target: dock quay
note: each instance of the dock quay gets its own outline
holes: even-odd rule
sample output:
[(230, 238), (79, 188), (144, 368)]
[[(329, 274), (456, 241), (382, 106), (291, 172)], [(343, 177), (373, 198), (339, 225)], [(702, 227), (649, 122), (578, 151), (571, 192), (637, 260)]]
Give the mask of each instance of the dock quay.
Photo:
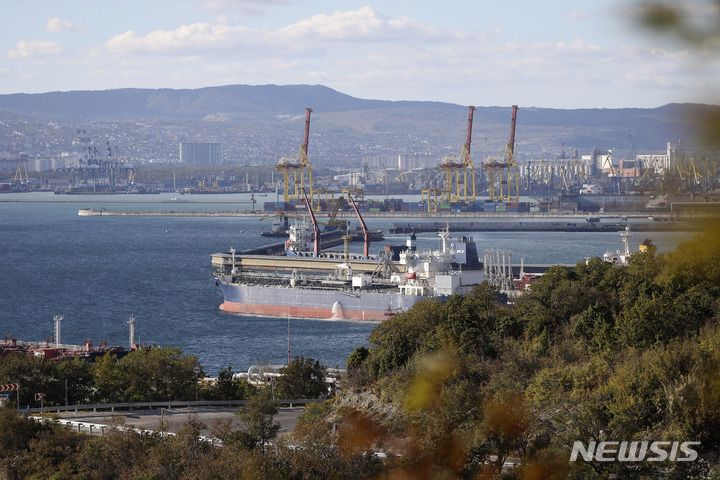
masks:
[[(283, 255), (285, 250), (285, 241), (283, 241), (245, 250), (238, 252), (238, 255)], [(322, 232), (320, 235), (320, 246), (321, 250), (333, 247), (344, 243), (344, 238), (345, 232), (340, 230), (334, 230), (336, 231)]]
[(665, 221), (633, 222), (589, 222), (581, 221), (536, 222), (530, 221), (525, 222), (509, 221), (481, 222), (431, 222), (409, 223), (396, 223), (388, 230), (392, 234), (404, 234), (430, 232), (436, 232), (447, 229), (452, 232), (564, 232), (615, 232), (621, 230), (630, 225), (633, 231), (639, 232), (644, 231), (691, 231), (700, 230), (700, 224), (669, 220)]
[[(686, 220), (680, 220), (672, 214), (661, 213), (650, 216), (646, 213), (630, 212), (623, 214), (602, 214), (597, 216), (600, 221), (586, 222), (587, 213), (575, 212), (501, 212), (460, 212), (451, 214), (454, 219), (464, 219), (450, 222), (424, 221), (438, 218), (438, 213), (422, 212), (363, 212), (363, 217), (378, 218), (412, 218), (418, 221), (399, 222), (389, 229), (390, 234), (404, 234), (430, 232), (436, 232), (448, 228), (452, 232), (614, 232), (624, 229), (628, 224), (635, 232), (684, 231), (699, 231), (703, 229), (702, 217), (691, 217)], [(157, 217), (242, 217), (249, 218), (266, 216), (266, 212), (243, 210), (221, 211), (143, 210), (108, 210), (104, 208), (85, 208), (78, 211), (78, 216), (134, 216)], [(319, 218), (328, 217), (328, 212), (316, 212), (315, 216)], [(356, 234), (351, 241), (362, 241), (361, 235)], [(349, 218), (352, 216), (341, 213), (337, 218)], [(473, 219), (486, 219), (483, 221), (473, 221)]]
[(139, 210), (108, 210), (104, 208), (97, 209), (93, 208), (79, 209), (78, 216), (136, 216), (159, 217), (229, 217), (260, 216), (264, 213), (260, 211), (255, 212), (243, 210), (223, 211), (216, 212), (210, 211), (195, 211)]

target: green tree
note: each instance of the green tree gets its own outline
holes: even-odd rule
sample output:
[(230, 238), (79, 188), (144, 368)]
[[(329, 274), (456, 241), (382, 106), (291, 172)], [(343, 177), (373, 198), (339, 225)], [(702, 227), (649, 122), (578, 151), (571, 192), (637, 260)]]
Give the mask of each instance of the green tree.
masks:
[(183, 355), (180, 347), (155, 347), (148, 350), (134, 350), (118, 362), (123, 377), (126, 385), (126, 389), (123, 395), (125, 401), (145, 401), (178, 400), (192, 398), (195, 381), (194, 368), (197, 364), (197, 357)]
[(369, 355), (368, 349), (364, 346), (360, 346), (355, 348), (355, 349), (349, 357), (347, 361), (347, 369), (349, 370), (357, 368), (360, 368)]
[(96, 390), (93, 395), (95, 401), (109, 403), (122, 401), (126, 388), (126, 379), (122, 374), (116, 357), (107, 351), (91, 368), (91, 372), (93, 376)]
[(376, 378), (392, 370), (405, 366), (412, 356), (417, 352), (433, 351), (439, 347), (435, 335), (437, 326), (446, 316), (446, 306), (436, 300), (424, 300), (414, 305), (409, 311), (393, 317), (381, 323), (372, 331), (368, 340), (374, 345), (365, 363), (367, 371), (371, 378)]
[(203, 390), (204, 398), (208, 398), (216, 400), (240, 400), (250, 398), (256, 388), (245, 379), (235, 378), (231, 366), (220, 370), (217, 382), (214, 386), (206, 387)]
[(70, 360), (65, 360), (58, 365), (58, 380), (64, 394), (67, 387), (67, 404), (74, 404), (89, 403), (94, 386), (94, 381), (91, 364), (81, 357), (75, 357)]
[(7, 476), (7, 478), (21, 478), (16, 475), (12, 475), (13, 472), (18, 472), (24, 461), (23, 455), (29, 447), (31, 442), (42, 429), (41, 424), (30, 419), (21, 417), (16, 409), (8, 407), (0, 408), (0, 431), (3, 433), (0, 436), (0, 478), (3, 478), (3, 471)]
[(194, 397), (195, 374), (193, 370), (197, 363), (197, 358), (193, 356), (183, 355), (180, 347), (155, 347), (148, 350), (134, 350), (118, 361), (109, 352), (93, 366), (92, 371), (97, 389), (96, 395), (100, 401), (113, 402), (184, 400)]
[(280, 398), (290, 399), (297, 398), (321, 398), (326, 396), (328, 392), (327, 384), (325, 381), (325, 369), (320, 365), (319, 361), (315, 361), (311, 358), (297, 357), (287, 365), (279, 370), (281, 375), (277, 380), (277, 384), (275, 388), (276, 396)]
[(369, 380), (366, 367), (364, 363), (369, 356), (370, 352), (365, 346), (360, 346), (355, 348), (355, 349), (349, 357), (347, 363), (347, 379), (349, 384), (353, 386), (358, 387), (366, 384)]
[(49, 405), (64, 403), (64, 392), (59, 386), (57, 364), (53, 361), (46, 360), (42, 357), (20, 353), (14, 353), (2, 358), (0, 362), (0, 383), (20, 383), (20, 406), (26, 405), (41, 406), (34, 399), (34, 393), (44, 393), (46, 396), (44, 402)]
[(481, 286), (475, 287), (468, 295), (455, 295), (450, 298), (445, 309), (447, 314), (437, 328), (437, 337), (442, 345), (456, 349), (468, 354), (494, 356), (496, 352), (492, 343), (492, 333), (495, 329), (499, 308), (497, 290), (485, 281)]
[(583, 339), (592, 349), (607, 350), (612, 348), (615, 344), (615, 319), (610, 307), (604, 303), (596, 302), (581, 313), (573, 317), (572, 322), (572, 335), (576, 338)]
[(264, 455), (266, 444), (276, 437), (280, 429), (280, 424), (274, 421), (274, 417), (279, 411), (278, 406), (272, 398), (272, 393), (268, 388), (260, 389), (251, 397), (240, 416), (244, 428), (240, 433), (239, 439), (247, 449), (259, 449)]

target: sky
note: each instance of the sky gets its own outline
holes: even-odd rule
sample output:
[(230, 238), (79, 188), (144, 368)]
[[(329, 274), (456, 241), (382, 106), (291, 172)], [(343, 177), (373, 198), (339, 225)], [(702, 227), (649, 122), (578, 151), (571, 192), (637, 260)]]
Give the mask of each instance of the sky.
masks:
[[(719, 103), (720, 49), (704, 54), (668, 36), (648, 31), (638, 23), (636, 13), (641, 0), (530, 0), (511, 2), (479, 0), (363, 0), (0, 0), (3, 14), (0, 29), (0, 94), (128, 88), (195, 88), (235, 84), (260, 85), (320, 84), (357, 98), (448, 102), (462, 105), (561, 108), (650, 108), (677, 102)], [(718, 0), (676, 0), (700, 22), (720, 18)]]

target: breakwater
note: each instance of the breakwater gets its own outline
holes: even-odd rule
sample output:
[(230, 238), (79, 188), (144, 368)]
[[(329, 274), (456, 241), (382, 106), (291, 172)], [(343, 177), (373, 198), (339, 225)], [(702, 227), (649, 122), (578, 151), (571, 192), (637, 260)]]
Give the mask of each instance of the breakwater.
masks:
[(432, 222), (410, 223), (397, 223), (388, 231), (393, 234), (404, 234), (430, 232), (436, 232), (447, 229), (451, 232), (547, 232), (614, 232), (622, 230), (629, 226), (634, 231), (694, 231), (702, 229), (699, 223), (692, 222), (665, 220), (667, 221), (628, 222), (606, 222), (566, 221), (550, 222), (546, 221), (540, 222), (526, 221), (520, 222), (516, 221), (476, 222)]

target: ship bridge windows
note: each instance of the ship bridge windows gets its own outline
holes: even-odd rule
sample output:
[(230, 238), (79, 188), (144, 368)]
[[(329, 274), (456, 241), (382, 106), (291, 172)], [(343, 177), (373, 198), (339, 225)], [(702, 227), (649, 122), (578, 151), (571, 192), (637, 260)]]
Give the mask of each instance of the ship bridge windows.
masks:
[(399, 287), (403, 295), (417, 295), (421, 296), (425, 295), (426, 286), (422, 285), (412, 284), (405, 285), (400, 285)]

